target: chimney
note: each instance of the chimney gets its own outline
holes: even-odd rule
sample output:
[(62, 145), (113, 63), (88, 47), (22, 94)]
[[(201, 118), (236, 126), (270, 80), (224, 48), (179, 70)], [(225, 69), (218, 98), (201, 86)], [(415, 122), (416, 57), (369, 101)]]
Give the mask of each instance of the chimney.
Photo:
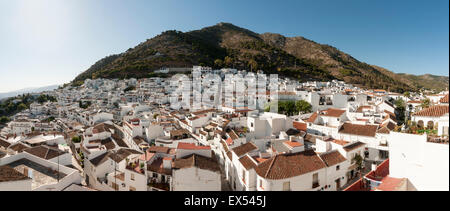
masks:
[(163, 160), (163, 168), (166, 169), (171, 169), (172, 167), (172, 158), (170, 157), (164, 157)]

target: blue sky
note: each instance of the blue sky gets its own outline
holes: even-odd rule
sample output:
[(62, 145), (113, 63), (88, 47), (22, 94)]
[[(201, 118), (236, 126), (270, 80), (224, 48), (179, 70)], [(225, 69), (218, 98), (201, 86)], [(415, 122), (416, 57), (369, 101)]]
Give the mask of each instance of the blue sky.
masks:
[(259, 33), (274, 32), (289, 36), (302, 36), (320, 43), (330, 44), (364, 62), (384, 67), (395, 72), (418, 74), (428, 73), (448, 76), (449, 64), (449, 0), (422, 1), (344, 0), (288, 0), (284, 1), (240, 0), (78, 0), (0, 0), (0, 92), (10, 91), (22, 88), (66, 83), (100, 59), (108, 55), (122, 52), (166, 30), (190, 31), (221, 22), (229, 22)]

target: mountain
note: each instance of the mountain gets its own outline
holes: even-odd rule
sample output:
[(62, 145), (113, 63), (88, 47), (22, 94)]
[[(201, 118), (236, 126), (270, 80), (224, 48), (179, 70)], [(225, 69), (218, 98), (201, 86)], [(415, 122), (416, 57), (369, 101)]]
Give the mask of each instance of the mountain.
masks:
[(337, 79), (366, 88), (380, 88), (400, 92), (416, 90), (427, 83), (420, 78), (419, 79), (396, 74), (383, 68), (361, 62), (349, 55), (332, 46), (320, 44), (302, 37), (286, 37), (279, 34), (271, 33), (259, 34), (229, 23), (220, 23), (213, 26), (189, 32), (167, 31), (132, 48), (123, 53), (106, 57), (96, 63), (87, 70), (75, 78), (73, 82), (78, 82), (88, 78), (128, 78), (132, 77), (139, 78), (153, 76), (152, 71), (165, 67), (190, 67), (194, 65), (211, 66), (216, 68), (231, 67), (253, 71), (262, 70), (266, 73), (276, 73), (283, 76), (295, 78), (301, 81), (314, 80), (326, 81), (332, 79)]
[(58, 85), (50, 85), (52, 86), (38, 87), (26, 88), (14, 91), (4, 93), (0, 93), (0, 99), (11, 97), (14, 97), (18, 95), (29, 93), (39, 93), (45, 91), (50, 91), (58, 88)]
[(409, 74), (401, 73), (400, 72), (400, 76), (405, 78), (413, 83), (415, 87), (428, 89), (441, 90), (448, 90), (449, 84), (449, 77), (445, 76), (439, 76), (428, 74), (418, 76)]

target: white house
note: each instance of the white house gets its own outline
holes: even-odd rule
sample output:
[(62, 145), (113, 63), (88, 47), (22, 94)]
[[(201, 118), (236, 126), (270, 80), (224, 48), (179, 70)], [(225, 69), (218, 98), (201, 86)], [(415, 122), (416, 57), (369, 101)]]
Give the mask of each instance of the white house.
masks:
[(200, 155), (193, 154), (174, 160), (172, 178), (173, 178), (172, 185), (172, 191), (221, 191), (221, 178), (220, 169), (217, 161), (209, 157), (205, 157)]

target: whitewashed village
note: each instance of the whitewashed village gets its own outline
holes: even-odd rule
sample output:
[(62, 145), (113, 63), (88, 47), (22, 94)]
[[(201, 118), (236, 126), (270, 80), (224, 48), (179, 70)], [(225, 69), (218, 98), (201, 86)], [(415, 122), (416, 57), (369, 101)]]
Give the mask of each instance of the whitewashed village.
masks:
[[(55, 98), (55, 102), (32, 103), (30, 108), (14, 115), (3, 127), (0, 134), (0, 190), (25, 191), (410, 191), (449, 190), (449, 93), (396, 93), (381, 89), (367, 90), (339, 81), (301, 83), (295, 80), (280, 77), (276, 82), (277, 86), (251, 93), (244, 87), (235, 91), (223, 101), (214, 94), (207, 97), (210, 103), (194, 109), (188, 107), (185, 103), (197, 103), (190, 98), (176, 110), (169, 105), (182, 98), (180, 91), (186, 88), (182, 83), (183, 77), (178, 80), (161, 77), (139, 79), (87, 79), (79, 86), (70, 85), (42, 93)], [(254, 73), (232, 69), (212, 70), (212, 68), (196, 66), (188, 70), (218, 75), (224, 84), (233, 85), (237, 82), (224, 76), (229, 73), (247, 76)], [(265, 99), (269, 102), (292, 102), (291, 107), (273, 112), (265, 105), (258, 103), (258, 99)], [(226, 95), (224, 85), (214, 92)], [(167, 69), (158, 72), (164, 74), (179, 70)]]

